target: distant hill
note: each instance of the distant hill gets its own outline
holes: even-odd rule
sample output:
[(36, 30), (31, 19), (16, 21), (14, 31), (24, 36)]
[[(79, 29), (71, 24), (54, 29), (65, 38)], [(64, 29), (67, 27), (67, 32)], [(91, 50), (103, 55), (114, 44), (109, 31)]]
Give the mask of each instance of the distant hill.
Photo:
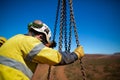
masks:
[(120, 52), (116, 52), (116, 53), (113, 54), (115, 55), (120, 55)]

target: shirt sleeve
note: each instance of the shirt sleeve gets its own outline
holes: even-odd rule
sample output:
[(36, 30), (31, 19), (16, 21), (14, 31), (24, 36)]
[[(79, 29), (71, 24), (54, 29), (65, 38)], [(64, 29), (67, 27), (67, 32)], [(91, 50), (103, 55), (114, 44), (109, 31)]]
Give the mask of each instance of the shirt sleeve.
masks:
[(34, 57), (34, 60), (35, 62), (47, 64), (52, 65), (57, 65), (55, 66), (60, 65), (64, 65), (72, 63), (78, 59), (77, 55), (73, 52), (71, 53), (64, 52), (60, 52), (51, 48), (45, 47)]
[(55, 65), (60, 63), (62, 58), (62, 56), (58, 51), (51, 48), (45, 47), (33, 58), (33, 61), (40, 63), (48, 64), (51, 65)]
[(72, 63), (78, 59), (78, 57), (74, 52), (70, 53), (66, 52), (60, 52), (62, 56), (62, 58), (59, 64), (58, 64), (55, 66), (60, 65), (64, 65)]

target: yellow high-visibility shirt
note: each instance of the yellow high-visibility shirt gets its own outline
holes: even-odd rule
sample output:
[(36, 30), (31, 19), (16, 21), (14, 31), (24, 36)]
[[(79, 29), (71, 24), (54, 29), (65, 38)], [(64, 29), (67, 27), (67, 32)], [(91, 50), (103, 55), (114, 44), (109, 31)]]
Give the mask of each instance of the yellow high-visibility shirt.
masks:
[[(47, 47), (43, 45), (37, 38), (30, 36), (19, 34), (9, 39), (0, 49), (0, 56), (1, 56), (12, 59), (21, 63), (27, 67), (27, 66), (31, 66), (31, 65), (33, 66), (28, 68), (31, 68), (32, 71), (35, 70), (36, 63), (43, 63), (53, 65), (58, 64), (61, 60), (61, 53), (60, 55), (58, 51)], [(29, 53), (33, 53), (31, 52), (35, 53), (35, 54), (32, 58), (31, 62), (35, 62), (33, 63), (34, 65), (28, 61), (29, 62), (24, 62), (28, 60), (25, 60), (26, 56), (28, 56)], [(42, 44), (43, 48), (42, 46), (41, 50), (38, 50), (36, 54), (36, 51), (34, 51), (37, 45), (38, 48), (40, 44), (41, 45)], [(2, 71), (2, 67), (3, 69), (5, 65), (0, 64), (0, 70), (1, 74), (4, 73), (4, 68)], [(14, 69), (16, 73), (13, 74), (17, 74), (19, 71), (19, 69), (17, 73), (17, 69), (12, 68), (10, 67), (10, 71), (14, 71)], [(7, 65), (7, 69), (5, 66), (6, 70), (5, 68), (6, 71), (9, 68)], [(12, 74), (11, 72), (11, 75), (7, 75), (10, 77)], [(27, 64), (25, 63), (29, 63), (29, 65)], [(2, 80), (1, 78), (0, 76), (0, 80)], [(10, 74), (9, 71), (8, 74)]]

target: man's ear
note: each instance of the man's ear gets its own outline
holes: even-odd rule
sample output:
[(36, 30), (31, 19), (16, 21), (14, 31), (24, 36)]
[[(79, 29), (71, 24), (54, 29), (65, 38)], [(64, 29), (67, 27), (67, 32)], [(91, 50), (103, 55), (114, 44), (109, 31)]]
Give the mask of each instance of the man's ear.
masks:
[(42, 35), (38, 34), (40, 35), (36, 35), (36, 38), (40, 40), (42, 40)]

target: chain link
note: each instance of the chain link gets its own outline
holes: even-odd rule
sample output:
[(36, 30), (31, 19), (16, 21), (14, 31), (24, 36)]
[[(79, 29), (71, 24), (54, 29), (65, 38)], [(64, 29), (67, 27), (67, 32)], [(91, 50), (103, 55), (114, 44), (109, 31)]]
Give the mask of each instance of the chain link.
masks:
[(60, 20), (60, 27), (59, 40), (59, 51), (62, 51), (62, 40), (63, 36), (62, 38), (63, 32), (63, 14), (64, 16), (63, 11), (63, 0), (62, 2), (61, 6), (62, 5), (61, 9)]
[[(56, 14), (56, 18), (54, 26), (53, 41), (55, 41), (56, 33), (58, 20), (59, 13), (60, 5), (60, 0), (58, 0), (58, 2)], [(49, 66), (48, 71), (47, 80), (50, 80), (51, 68), (53, 66)]]
[(72, 0), (69, 0), (70, 12), (70, 26), (73, 26), (74, 28), (74, 30), (76, 41), (77, 46), (79, 46), (80, 42), (79, 44), (79, 40), (77, 30), (75, 21), (74, 16), (73, 9)]
[[(77, 47), (78, 47), (80, 43), (79, 44), (79, 40), (77, 30), (75, 21), (74, 16), (73, 9), (72, 0), (69, 0), (70, 12), (70, 26), (73, 26), (74, 27), (74, 31), (76, 40)], [(81, 79), (86, 80), (86, 75), (85, 70), (83, 65), (82, 58), (80, 60), (81, 71), (83, 78)]]
[(51, 68), (53, 66), (49, 66), (48, 71), (48, 73), (47, 80), (50, 80)]
[(58, 0), (58, 2), (56, 14), (56, 18), (54, 26), (53, 39), (55, 42), (56, 33), (58, 20), (59, 13), (60, 7), (60, 0)]
[[(69, 32), (69, 40), (67, 44), (67, 26), (66, 28), (67, 24), (66, 21), (67, 23), (67, 18), (66, 13), (67, 15), (67, 8), (66, 10), (67, 3), (66, 5), (67, 1), (65, 0), (58, 0), (58, 3), (56, 16), (55, 27), (54, 25), (55, 28), (54, 29), (53, 40), (55, 40), (57, 25), (59, 12), (59, 8), (61, 12), (60, 13), (60, 26), (59, 41), (59, 47), (58, 45), (59, 51), (62, 51), (62, 45), (63, 41), (62, 41), (64, 37), (65, 48), (65, 52), (66, 51), (70, 52), (71, 47), (72, 33), (72, 26), (74, 28), (74, 32), (76, 41), (77, 47), (81, 45), (80, 44), (77, 31), (76, 25), (74, 17), (73, 8), (72, 0), (68, 0), (70, 9), (70, 17)], [(81, 71), (83, 78), (83, 80), (86, 80), (86, 75), (82, 60), (82, 57), (80, 60)], [(49, 73), (48, 71), (49, 77), (48, 75), (48, 80), (50, 79), (51, 65), (49, 68)], [(68, 47), (67, 45), (68, 43)]]
[(67, 51), (67, 15), (66, 17), (67, 13), (66, 10), (67, 12), (66, 5), (66, 0), (64, 0), (64, 7), (63, 12), (64, 14), (63, 19), (64, 19), (63, 23), (64, 23), (63, 27), (64, 29), (63, 28), (64, 32), (63, 35), (64, 33), (64, 42), (65, 46), (64, 44), (65, 48), (65, 51)]
[(80, 61), (81, 71), (82, 75), (83, 79), (82, 77), (83, 80), (87, 80), (87, 79), (84, 66), (82, 61), (82, 57), (79, 61)]
[(69, 37), (68, 48), (68, 52), (70, 52), (71, 46), (72, 34), (72, 28), (71, 23), (70, 21), (69, 28)]

